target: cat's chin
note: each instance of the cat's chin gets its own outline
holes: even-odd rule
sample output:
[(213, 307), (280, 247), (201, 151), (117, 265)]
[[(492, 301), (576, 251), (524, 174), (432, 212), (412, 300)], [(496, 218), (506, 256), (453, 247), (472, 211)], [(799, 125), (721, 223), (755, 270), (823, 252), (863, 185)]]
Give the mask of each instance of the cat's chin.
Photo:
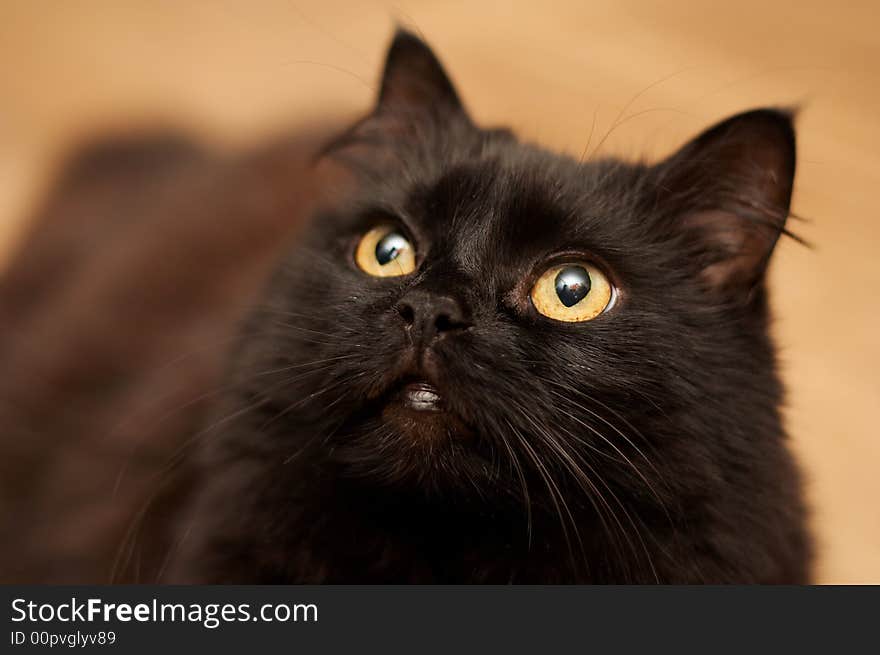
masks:
[(418, 449), (438, 446), (447, 441), (457, 441), (472, 436), (472, 431), (450, 407), (442, 391), (425, 379), (409, 378), (402, 381), (382, 400), (381, 420), (403, 440), (412, 441), (412, 446)]
[(346, 426), (335, 433), (332, 451), (334, 459), (348, 476), (375, 485), (406, 489), (429, 496), (452, 493), (457, 489), (471, 489), (483, 479), (490, 468), (491, 452), (472, 426), (457, 412), (455, 398), (449, 398), (442, 386), (429, 382), (427, 377), (406, 376), (399, 379), (352, 416)]

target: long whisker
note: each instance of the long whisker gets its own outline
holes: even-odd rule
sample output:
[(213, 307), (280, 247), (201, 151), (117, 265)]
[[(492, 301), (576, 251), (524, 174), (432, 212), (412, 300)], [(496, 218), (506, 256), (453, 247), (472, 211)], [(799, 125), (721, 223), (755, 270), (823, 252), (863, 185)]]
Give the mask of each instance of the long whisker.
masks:
[[(563, 507), (572, 529), (576, 530), (577, 526), (573, 516), (558, 487), (546, 467), (532, 447), (519, 431), (507, 420), (508, 426), (534, 465), (549, 491), (551, 501), (556, 510), (569, 553), (570, 560), (574, 565), (574, 552), (563, 512)], [(581, 543), (581, 550), (583, 553), (583, 547)]]
[[(595, 499), (602, 503), (603, 507), (615, 523), (620, 533), (627, 542), (631, 550), (635, 551), (635, 547), (613, 509), (605, 498), (603, 493), (595, 485), (591, 479), (574, 459), (576, 458), (588, 467), (592, 473), (612, 495), (626, 515), (626, 510), (611, 488), (589, 463), (577, 453), (569, 453), (545, 427), (538, 426), (530, 416), (526, 415), (526, 417), (538, 431), (539, 435), (561, 459), (563, 465), (569, 471), (586, 494), (589, 501), (594, 507), (606, 533), (610, 536), (614, 534), (605, 519), (602, 509), (596, 505)], [(565, 430), (568, 435), (574, 437), (571, 433)], [(634, 524), (633, 527), (638, 530)]]
[(261, 377), (275, 374), (291, 370), (299, 369), (319, 364), (329, 363), (358, 357), (360, 355), (354, 354), (349, 354), (317, 360), (309, 362), (293, 364), (260, 372), (253, 377)]
[[(622, 457), (651, 491), (654, 496), (662, 503), (662, 499), (654, 487), (648, 479), (629, 457), (612, 441), (599, 431), (576, 416), (557, 406), (557, 410), (561, 412), (582, 426), (586, 428), (606, 443)], [(550, 392), (570, 402), (571, 400), (552, 390)], [(650, 461), (645, 458), (648, 463), (653, 467), (656, 473), (656, 468)], [(586, 411), (590, 411), (586, 408), (580, 407)], [(629, 442), (632, 446), (632, 442), (625, 438)], [(642, 453), (636, 449), (640, 454)]]
[(686, 68), (671, 73), (656, 80), (640, 90), (629, 99), (621, 109), (609, 129), (602, 138), (589, 156), (590, 159), (596, 154), (611, 133), (624, 122), (644, 112), (639, 112), (625, 119), (623, 118), (629, 108), (641, 97), (650, 90), (663, 83), (692, 69)]
[[(597, 429), (560, 407), (558, 410), (565, 414), (570, 418), (593, 433), (619, 453), (649, 489), (658, 502), (668, 521), (673, 524), (672, 518), (665, 501), (641, 470), (609, 439)], [(653, 462), (644, 455), (627, 436), (600, 415), (570, 398), (557, 393), (551, 389), (551, 392), (600, 420), (617, 432), (620, 436), (642, 456), (651, 468), (659, 481), (663, 481), (662, 475)], [(581, 397), (587, 398), (587, 396), (581, 394)], [(571, 390), (577, 392), (576, 388)]]
[[(152, 424), (153, 429), (157, 428), (176, 414), (203, 401), (234, 390), (258, 377), (268, 374), (265, 370), (254, 375), (247, 376), (232, 383), (226, 384), (199, 395), (167, 411)], [(120, 489), (131, 462), (137, 453), (142, 442), (134, 443), (115, 479), (111, 495), (116, 496)], [(305, 372), (297, 376), (289, 377), (269, 387), (265, 392), (271, 392), (298, 380), (331, 368), (336, 362), (332, 362), (325, 365)], [(182, 446), (171, 455), (172, 460), (187, 445), (186, 441)], [(122, 428), (122, 423), (113, 429), (114, 433)], [(324, 360), (316, 360), (313, 364)], [(279, 371), (288, 370), (284, 368)]]
[(527, 520), (527, 539), (528, 549), (531, 550), (532, 538), (532, 513), (531, 500), (526, 479), (518, 456), (504, 435), (500, 435), (500, 439), (508, 454), (515, 473), (520, 483), (523, 497), (523, 501), (526, 512)]
[[(341, 386), (349, 383), (354, 379), (362, 377), (368, 373), (362, 372), (353, 376), (337, 380), (312, 393), (296, 402), (290, 404), (281, 411), (275, 414), (260, 427), (265, 429), (278, 420), (303, 405), (304, 403), (313, 401), (320, 396)], [(341, 396), (334, 401), (323, 408), (325, 412), (330, 409), (345, 397)]]
[[(649, 465), (654, 466), (651, 460), (616, 426), (611, 423), (604, 417), (593, 410), (574, 400), (570, 396), (565, 396), (551, 389), (551, 393), (563, 399), (568, 403), (572, 403), (609, 427), (630, 445)], [(633, 426), (600, 400), (584, 393), (575, 387), (548, 380), (547, 383), (556, 386), (585, 400), (599, 404), (608, 411), (614, 413), (616, 417), (626, 422), (628, 427), (638, 433), (641, 438), (647, 442), (644, 436), (636, 430)]]
[[(606, 489), (623, 513), (635, 532), (636, 536), (647, 559), (653, 575), (659, 584), (659, 577), (657, 573), (650, 553), (641, 535), (641, 531), (629, 512), (616, 493), (607, 482), (586, 459), (575, 453), (573, 455), (579, 459), (590, 471), (593, 475)], [(635, 547), (613, 510), (605, 501), (606, 505), (613, 518), (634, 554), (636, 554)], [(570, 432), (564, 428), (561, 428), (568, 434), (572, 436)], [(596, 490), (600, 497), (605, 498), (602, 494)], [(591, 483), (591, 487), (596, 488)]]
[[(637, 548), (615, 512), (604, 496), (581, 467), (581, 463), (588, 468), (593, 477), (598, 480), (611, 496), (634, 531), (640, 547), (646, 558), (654, 578), (659, 580), (651, 555), (642, 537), (641, 530), (631, 514), (611, 487), (592, 465), (577, 452), (569, 452), (553, 435), (549, 430), (536, 423), (534, 419), (521, 408), (517, 408), (527, 421), (531, 423), (538, 437), (551, 448), (562, 464), (572, 475), (587, 495), (608, 535), (612, 536), (615, 531), (610, 530), (603, 513), (608, 513), (615, 524), (618, 532), (623, 536), (632, 552), (637, 555)], [(580, 441), (573, 433), (563, 427), (562, 428), (571, 438)], [(594, 497), (602, 503), (602, 508), (596, 505)], [(604, 439), (604, 435), (593, 430)], [(634, 469), (639, 473), (638, 469), (630, 462)], [(645, 479), (646, 484), (651, 488), (649, 482)], [(584, 427), (593, 428), (587, 425)]]

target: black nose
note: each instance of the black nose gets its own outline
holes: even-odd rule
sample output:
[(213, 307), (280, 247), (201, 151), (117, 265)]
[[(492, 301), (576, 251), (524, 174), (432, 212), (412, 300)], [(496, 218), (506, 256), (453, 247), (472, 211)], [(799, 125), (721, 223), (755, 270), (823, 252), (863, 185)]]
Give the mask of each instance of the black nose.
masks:
[(414, 290), (409, 292), (397, 303), (395, 307), (410, 329), (414, 343), (424, 347), (446, 333), (463, 330), (471, 325), (465, 312), (459, 302), (449, 296), (443, 296), (420, 290)]

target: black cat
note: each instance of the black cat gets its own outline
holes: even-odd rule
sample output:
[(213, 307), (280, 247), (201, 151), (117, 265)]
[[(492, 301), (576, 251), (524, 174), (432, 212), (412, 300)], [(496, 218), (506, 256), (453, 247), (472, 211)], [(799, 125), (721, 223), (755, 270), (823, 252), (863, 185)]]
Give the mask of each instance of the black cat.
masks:
[(166, 580), (195, 582), (390, 583), (802, 583), (808, 580), (810, 550), (798, 472), (788, 451), (779, 412), (782, 394), (768, 329), (765, 270), (788, 214), (795, 164), (795, 139), (790, 112), (766, 109), (739, 114), (706, 131), (659, 165), (632, 164), (612, 159), (581, 162), (520, 142), (506, 130), (482, 130), (471, 121), (441, 66), (426, 44), (403, 30), (393, 38), (375, 111), (323, 151), (323, 165), (342, 165), (356, 177), (355, 191), (316, 217), (275, 276), (261, 305), (248, 320), (228, 377), (231, 388), (200, 446), (198, 493), (178, 526), (179, 544)]

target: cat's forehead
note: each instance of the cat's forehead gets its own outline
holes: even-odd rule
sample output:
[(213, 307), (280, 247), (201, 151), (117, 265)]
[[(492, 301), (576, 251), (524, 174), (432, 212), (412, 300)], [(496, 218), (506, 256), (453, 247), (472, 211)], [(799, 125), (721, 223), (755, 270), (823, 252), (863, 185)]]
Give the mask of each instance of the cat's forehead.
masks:
[(583, 163), (526, 146), (456, 161), (413, 186), (406, 201), (407, 213), (435, 248), (464, 268), (477, 270), (481, 262), (499, 260), (512, 261), (570, 249), (599, 249), (621, 239), (627, 224), (633, 184), (626, 179), (633, 172), (619, 163)]

